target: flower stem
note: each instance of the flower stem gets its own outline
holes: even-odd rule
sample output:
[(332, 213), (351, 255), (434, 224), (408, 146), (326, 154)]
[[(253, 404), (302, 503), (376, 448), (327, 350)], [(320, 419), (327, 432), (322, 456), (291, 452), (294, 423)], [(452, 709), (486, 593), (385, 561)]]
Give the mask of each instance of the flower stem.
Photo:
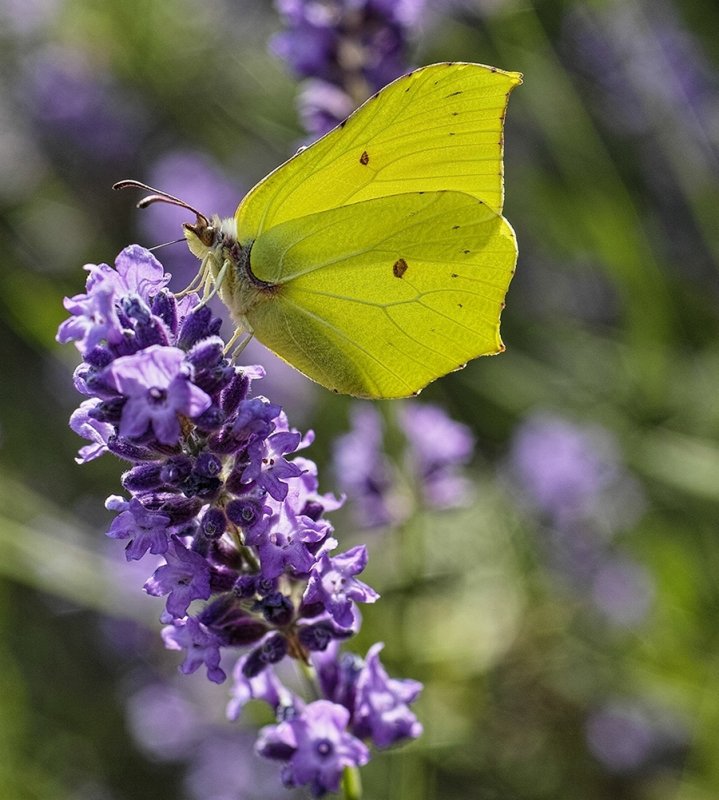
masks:
[(342, 785), (343, 800), (361, 800), (362, 796), (362, 786), (360, 773), (358, 767), (345, 767), (343, 774)]
[(304, 684), (309, 696), (312, 700), (316, 700), (320, 698), (320, 693), (318, 689), (316, 673), (313, 667), (299, 659), (294, 662), (299, 666), (299, 671), (303, 679)]

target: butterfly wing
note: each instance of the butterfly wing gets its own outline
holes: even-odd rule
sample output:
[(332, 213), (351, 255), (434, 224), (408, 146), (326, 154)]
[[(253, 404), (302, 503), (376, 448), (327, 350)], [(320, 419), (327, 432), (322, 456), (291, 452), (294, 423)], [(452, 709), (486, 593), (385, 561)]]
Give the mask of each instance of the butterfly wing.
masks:
[(256, 277), (275, 286), (271, 297), (248, 312), (248, 319), (261, 342), (308, 376), (331, 390), (361, 397), (386, 398), (410, 396), (436, 378), (458, 368), (479, 355), (497, 353), (504, 349), (499, 334), (499, 317), (518, 254), (514, 234), (508, 223), (485, 203), (465, 193), (445, 191), (411, 193), (375, 198), (279, 223), (262, 233), (251, 248), (251, 268)]
[(451, 190), (470, 194), (500, 213), (503, 201), (502, 130), (508, 95), (521, 81), (521, 74), (470, 63), (442, 63), (420, 68), (394, 81), (363, 104), (345, 122), (277, 168), (249, 192), (236, 211), (238, 238), (243, 245), (255, 240), (263, 232), (282, 222), (364, 200), (408, 192)]

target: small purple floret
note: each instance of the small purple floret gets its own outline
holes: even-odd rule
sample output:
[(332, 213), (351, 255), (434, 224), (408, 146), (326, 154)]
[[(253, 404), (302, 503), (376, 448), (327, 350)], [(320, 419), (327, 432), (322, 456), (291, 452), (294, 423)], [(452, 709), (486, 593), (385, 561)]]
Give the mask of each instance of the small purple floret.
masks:
[(361, 581), (357, 580), (354, 576), (363, 571), (367, 562), (367, 551), (365, 545), (359, 545), (342, 554), (332, 557), (324, 553), (313, 567), (307, 589), (303, 599), (306, 604), (321, 603), (337, 624), (345, 628), (351, 627), (354, 621), (352, 610), (352, 602), (373, 603), (380, 597), (376, 591)]
[(165, 554), (166, 564), (160, 566), (146, 582), (144, 588), (147, 593), (154, 596), (168, 595), (166, 610), (174, 618), (180, 618), (185, 615), (190, 603), (196, 599), (207, 599), (211, 596), (210, 577), (210, 566), (204, 557), (186, 547), (178, 536), (172, 535), (168, 550)]
[(162, 637), (166, 648), (172, 650), (186, 650), (186, 657), (179, 669), (184, 674), (190, 674), (196, 671), (203, 663), (206, 667), (208, 679), (216, 683), (222, 683), (226, 678), (226, 674), (219, 666), (221, 657), (220, 650), (220, 640), (208, 630), (206, 626), (193, 617), (188, 617), (183, 620), (174, 620), (172, 624), (162, 629)]
[(369, 751), (363, 743), (347, 731), (350, 715), (346, 708), (326, 700), (318, 700), (308, 705), (293, 719), (263, 728), (260, 732), (256, 746), (257, 752), (265, 757), (287, 761), (283, 774), (283, 781), (287, 787), (308, 786), (315, 798), (338, 790), (343, 771), (347, 767), (361, 766), (369, 762)]
[(369, 649), (363, 670), (357, 676), (355, 706), (353, 718), (353, 731), (362, 738), (370, 737), (377, 747), (386, 747), (405, 739), (416, 739), (422, 732), (422, 726), (407, 706), (418, 697), (423, 685), (416, 681), (407, 679), (401, 680), (389, 678), (379, 659), (379, 653), (384, 644), (378, 642)]
[(129, 503), (116, 496), (111, 496), (106, 502), (106, 507), (110, 510), (120, 510), (119, 514), (112, 522), (107, 534), (110, 538), (121, 539), (130, 539), (126, 549), (126, 557), (128, 561), (141, 559), (148, 550), (154, 554), (164, 554), (168, 548), (168, 528), (171, 523), (170, 517), (162, 513), (146, 509), (139, 499), (133, 497)]
[(185, 353), (178, 348), (155, 345), (135, 354), (121, 357), (112, 362), (106, 371), (107, 380), (117, 391), (128, 398), (123, 408), (119, 435), (134, 438), (142, 436), (150, 426), (159, 442), (165, 444), (176, 443), (180, 433), (179, 415), (194, 417), (206, 410), (211, 404), (211, 398), (189, 380), (189, 368), (185, 361)]

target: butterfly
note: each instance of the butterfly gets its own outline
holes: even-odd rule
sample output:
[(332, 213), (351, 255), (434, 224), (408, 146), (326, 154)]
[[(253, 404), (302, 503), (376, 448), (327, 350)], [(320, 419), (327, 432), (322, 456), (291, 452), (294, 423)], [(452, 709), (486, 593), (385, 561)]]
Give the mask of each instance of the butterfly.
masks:
[(471, 359), (504, 351), (499, 331), (500, 314), (517, 259), (515, 232), (501, 214), (503, 201), (503, 126), (509, 92), (521, 82), (521, 74), (472, 63), (440, 63), (420, 68), (399, 78), (371, 97), (341, 124), (285, 162), (257, 184), (241, 202), (233, 219), (210, 219), (183, 203), (198, 219), (183, 226), (189, 248), (202, 262), (198, 280), (209, 296), (217, 292), (237, 324), (237, 334), (255, 335), (263, 344), (308, 377), (332, 391), (364, 398), (397, 398), (413, 395), (437, 378), (464, 366)]

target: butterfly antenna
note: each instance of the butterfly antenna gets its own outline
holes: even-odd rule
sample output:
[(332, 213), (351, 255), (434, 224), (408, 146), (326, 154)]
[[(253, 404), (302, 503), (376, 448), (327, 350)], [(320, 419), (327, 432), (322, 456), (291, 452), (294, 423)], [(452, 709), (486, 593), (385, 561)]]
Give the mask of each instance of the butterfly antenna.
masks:
[(156, 245), (152, 247), (146, 248), (150, 251), (155, 251), (168, 246), (180, 243), (186, 240), (183, 238), (178, 238), (178, 239)]
[(166, 192), (154, 188), (137, 180), (131, 179), (127, 179), (115, 183), (112, 188), (116, 190), (131, 188), (141, 189), (152, 193), (142, 199), (137, 204), (137, 208), (145, 208), (157, 202), (162, 202), (185, 209), (196, 215), (198, 222), (207, 227), (210, 227), (210, 221), (206, 216), (184, 201)]

